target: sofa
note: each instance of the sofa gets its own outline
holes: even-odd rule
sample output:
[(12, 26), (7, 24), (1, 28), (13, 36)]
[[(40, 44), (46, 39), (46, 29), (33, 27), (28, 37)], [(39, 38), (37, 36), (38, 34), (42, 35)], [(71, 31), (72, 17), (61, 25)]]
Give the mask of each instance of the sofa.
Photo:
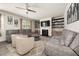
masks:
[(76, 33), (72, 31), (65, 29), (64, 30), (61, 36), (55, 37), (50, 38), (52, 39), (48, 39), (50, 40), (46, 43), (39, 41), (38, 40), (35, 44), (36, 47), (30, 51), (27, 55), (34, 56), (78, 56), (79, 54), (79, 33)]
[(11, 35), (16, 34), (18, 34), (29, 35), (30, 32), (31, 34), (31, 29), (23, 29), (21, 33), (20, 34), (20, 30), (6, 30), (6, 41), (9, 43), (13, 42), (11, 40)]
[(52, 37), (45, 45), (45, 47), (44, 51), (45, 55), (50, 56), (78, 56), (79, 54), (79, 33), (76, 33), (72, 31), (65, 29), (64, 30), (61, 36), (57, 38)]
[(17, 37), (29, 37), (27, 35), (19, 34), (13, 34), (11, 35), (12, 47), (14, 47), (15, 49), (16, 45), (16, 41)]
[(16, 49), (16, 52), (20, 55), (24, 55), (25, 54), (33, 48), (34, 44), (34, 37), (28, 37), (27, 35), (19, 34), (13, 34), (11, 35), (12, 41), (12, 47)]
[(34, 37), (28, 37), (30, 38), (26, 37), (17, 37), (16, 42), (16, 51), (19, 55), (23, 55), (27, 53), (31, 50), (33, 49), (34, 45)]
[[(22, 49), (21, 50), (17, 50), (19, 49), (25, 45), (26, 47), (24, 47), (24, 49), (27, 49), (27, 46), (25, 44), (26, 44), (27, 41), (25, 39), (22, 40), (23, 42), (25, 42), (25, 44), (23, 43), (23, 46), (22, 46), (22, 44), (20, 44), (20, 43), (22, 43), (21, 41), (19, 42), (19, 39), (16, 41), (16, 51), (17, 51), (17, 53), (19, 53), (21, 55), (25, 54), (26, 56), (78, 56), (79, 55), (79, 33), (77, 33), (69, 30), (70, 30), (64, 29), (63, 33), (62, 34), (61, 36), (58, 36), (58, 37), (52, 37), (52, 38), (50, 38), (48, 42), (43, 42), (43, 41), (34, 41), (34, 45), (31, 50), (27, 54), (26, 52), (22, 51)], [(33, 38), (30, 38), (33, 39)], [(26, 37), (26, 38), (28, 38)], [(21, 39), (20, 39), (21, 40)], [(23, 40), (24, 40), (24, 41)], [(26, 42), (25, 41), (26, 41)], [(18, 44), (19, 43), (19, 44)]]

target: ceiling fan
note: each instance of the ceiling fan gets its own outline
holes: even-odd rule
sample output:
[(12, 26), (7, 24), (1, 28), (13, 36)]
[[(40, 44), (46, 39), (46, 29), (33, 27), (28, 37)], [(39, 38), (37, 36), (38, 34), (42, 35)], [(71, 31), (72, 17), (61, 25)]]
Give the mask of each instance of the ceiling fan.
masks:
[(35, 13), (36, 13), (36, 11), (28, 8), (28, 3), (26, 3), (26, 8), (19, 7), (15, 7), (19, 9), (26, 10), (27, 12), (25, 13), (28, 13), (28, 11)]

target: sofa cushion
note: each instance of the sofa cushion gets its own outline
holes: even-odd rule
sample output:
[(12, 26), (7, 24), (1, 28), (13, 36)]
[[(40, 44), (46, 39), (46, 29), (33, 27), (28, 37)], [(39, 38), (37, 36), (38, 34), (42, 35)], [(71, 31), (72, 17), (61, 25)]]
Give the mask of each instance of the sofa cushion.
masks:
[(75, 38), (71, 44), (70, 47), (73, 49), (77, 48), (79, 45), (79, 34), (77, 34)]
[[(52, 40), (51, 43), (53, 41), (53, 43), (57, 43), (58, 41), (58, 44), (68, 46), (71, 44), (76, 35), (76, 33), (66, 29), (64, 29), (62, 35), (58, 37), (55, 37), (55, 40)], [(54, 39), (54, 38), (53, 37), (53, 39)]]
[(76, 56), (76, 53), (72, 50), (71, 49), (71, 48), (65, 46), (53, 44), (54, 43), (47, 43), (45, 47), (45, 54), (49, 56)]
[(77, 35), (70, 46), (79, 56), (79, 34), (77, 34)]
[(48, 43), (52, 43), (58, 45), (62, 44), (61, 43), (59, 39), (52, 37), (48, 42)]
[(65, 38), (65, 44), (66, 46), (70, 46), (70, 45), (74, 39), (76, 35), (76, 33), (69, 30), (66, 30), (65, 34), (64, 32)]
[(65, 35), (64, 35), (67, 31), (65, 28), (62, 32), (62, 35), (58, 36), (53, 37), (55, 36), (53, 36), (49, 42), (52, 42), (53, 44), (64, 45), (65, 45)]
[(70, 30), (64, 29), (61, 36), (59, 36), (58, 40), (60, 41), (61, 45), (65, 45), (65, 41), (67, 37), (65, 36), (69, 33), (66, 33)]
[(75, 53), (79, 55), (79, 46), (74, 49), (74, 51), (77, 52)]

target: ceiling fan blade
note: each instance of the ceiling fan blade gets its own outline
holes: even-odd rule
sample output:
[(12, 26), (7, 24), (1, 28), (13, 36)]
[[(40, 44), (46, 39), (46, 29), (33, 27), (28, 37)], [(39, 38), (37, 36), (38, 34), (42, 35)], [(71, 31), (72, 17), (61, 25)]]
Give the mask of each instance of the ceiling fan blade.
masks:
[(21, 7), (17, 7), (15, 8), (26, 10), (26, 9)]
[(37, 12), (33, 10), (28, 8), (29, 6), (28, 2), (27, 4), (26, 2), (26, 10), (28, 11), (35, 12), (33, 13)]
[(37, 12), (36, 11), (29, 9), (26, 10), (33, 12)]
[(31, 12), (35, 12), (33, 13), (37, 12), (33, 10), (28, 8), (28, 3), (26, 3), (26, 8), (18, 7), (16, 7), (16, 8), (29, 11)]
[(16, 7), (16, 8), (25, 10), (33, 12), (37, 12), (36, 11), (29, 9), (25, 9), (20, 7)]

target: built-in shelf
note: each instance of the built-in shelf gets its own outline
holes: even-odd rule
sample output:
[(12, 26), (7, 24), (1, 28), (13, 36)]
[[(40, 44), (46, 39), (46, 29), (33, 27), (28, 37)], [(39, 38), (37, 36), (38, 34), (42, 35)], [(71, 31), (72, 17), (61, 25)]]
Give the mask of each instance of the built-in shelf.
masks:
[[(61, 35), (62, 31), (64, 27), (64, 18), (52, 18), (52, 35), (55, 36)], [(62, 30), (61, 31), (61, 29), (62, 29)]]
[(53, 23), (56, 22), (64, 22), (64, 20), (58, 21), (60, 20), (55, 20), (57, 21), (52, 21)]
[(54, 23), (56, 24), (51, 24), (54, 25), (64, 25), (64, 23)]
[(55, 26), (57, 27), (54, 26), (53, 28), (64, 28), (64, 26), (59, 27)]
[(52, 28), (57, 28), (55, 27), (59, 28), (63, 28), (64, 26), (64, 18), (52, 18)]

